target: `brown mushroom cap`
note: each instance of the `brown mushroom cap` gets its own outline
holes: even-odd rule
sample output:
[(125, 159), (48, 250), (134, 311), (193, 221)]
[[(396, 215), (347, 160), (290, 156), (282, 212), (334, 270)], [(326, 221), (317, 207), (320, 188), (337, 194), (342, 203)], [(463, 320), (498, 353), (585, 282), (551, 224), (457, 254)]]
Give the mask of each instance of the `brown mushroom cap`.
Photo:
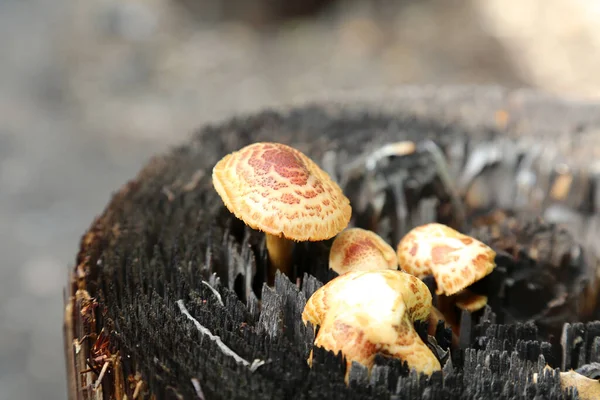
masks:
[(453, 295), (491, 273), (495, 266), (495, 253), (490, 247), (479, 241), (442, 224), (432, 223), (415, 228), (402, 238), (397, 249), (397, 254), (400, 266), (405, 271), (420, 278), (427, 275), (433, 274), (437, 284), (437, 294)]
[(374, 232), (359, 228), (349, 228), (338, 234), (334, 241), (330, 250), (329, 263), (329, 267), (340, 275), (350, 271), (364, 271), (384, 269), (390, 269), (394, 270), (398, 269), (398, 263), (396, 253), (393, 248)]
[(310, 159), (298, 150), (282, 144), (261, 142), (253, 144), (226, 156), (216, 164), (213, 170), (213, 184), (229, 210), (237, 217), (253, 228), (275, 236), (279, 236), (298, 241), (316, 241), (329, 239), (334, 236), (348, 225), (351, 215), (350, 203), (338, 185), (320, 168)]
[(351, 271), (334, 279), (316, 291), (308, 301), (302, 315), (303, 322), (321, 326), (314, 344), (336, 353), (340, 351), (345, 355), (348, 365), (355, 361), (371, 368), (378, 353), (398, 358), (407, 362), (409, 366), (423, 373), (429, 374), (441, 369), (440, 363), (432, 352), (422, 341), (414, 329), (412, 322), (416, 320), (424, 320), (428, 318), (432, 305), (432, 297), (426, 285), (414, 276), (395, 270), (379, 270), (377, 271)]

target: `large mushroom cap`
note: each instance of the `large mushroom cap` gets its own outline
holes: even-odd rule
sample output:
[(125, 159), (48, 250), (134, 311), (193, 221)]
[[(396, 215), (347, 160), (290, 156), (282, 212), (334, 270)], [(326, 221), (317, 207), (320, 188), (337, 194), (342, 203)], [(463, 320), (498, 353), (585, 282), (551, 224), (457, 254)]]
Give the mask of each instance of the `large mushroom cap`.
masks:
[(395, 250), (379, 236), (375, 233), (371, 231), (359, 228), (349, 228), (338, 234), (334, 241), (330, 250), (329, 263), (329, 267), (340, 275), (350, 271), (364, 271), (384, 269), (398, 269), (398, 263)]
[(379, 270), (375, 271), (351, 271), (333, 279), (316, 291), (308, 300), (302, 316), (304, 322), (310, 322), (314, 325), (320, 325), (326, 315), (333, 316), (338, 310), (360, 308), (376, 316), (381, 316), (384, 310), (395, 313), (400, 319), (404, 312), (408, 313), (412, 321), (419, 320), (426, 320), (431, 310), (432, 302), (431, 293), (425, 284), (413, 275), (397, 270)]
[(279, 236), (298, 241), (316, 241), (329, 239), (334, 236), (348, 225), (351, 215), (350, 203), (338, 185), (320, 168), (309, 158), (299, 151), (286, 145), (275, 143), (260, 142), (247, 146), (238, 151), (226, 156), (216, 164), (213, 170), (213, 184), (229, 210), (237, 217), (253, 228), (275, 236)]
[(334, 279), (316, 291), (306, 304), (302, 317), (304, 323), (310, 322), (315, 326), (319, 325), (320, 329), (315, 340), (315, 345), (336, 352), (342, 351), (349, 363), (356, 361), (371, 369), (376, 354), (380, 353), (407, 361), (410, 367), (427, 374), (440, 369), (439, 361), (422, 341), (414, 329), (412, 321), (427, 319), (432, 308), (432, 297), (426, 285), (416, 277), (397, 270), (380, 270), (376, 271), (351, 271)]
[(420, 278), (427, 275), (433, 274), (437, 284), (437, 294), (452, 295), (462, 290), (491, 273), (495, 266), (495, 258), (496, 254), (490, 247), (479, 241), (442, 224), (431, 223), (422, 226), (416, 227), (403, 237), (398, 246), (397, 254), (400, 267), (407, 272)]

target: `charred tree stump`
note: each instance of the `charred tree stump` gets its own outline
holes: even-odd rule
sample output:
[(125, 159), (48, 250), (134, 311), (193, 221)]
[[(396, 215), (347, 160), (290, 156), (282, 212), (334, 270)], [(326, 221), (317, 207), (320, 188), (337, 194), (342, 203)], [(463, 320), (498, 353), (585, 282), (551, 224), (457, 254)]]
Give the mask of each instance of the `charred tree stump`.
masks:
[[(562, 389), (558, 369), (578, 369), (596, 380), (600, 358), (600, 328), (597, 285), (600, 233), (600, 104), (566, 101), (527, 91), (509, 91), (493, 88), (408, 88), (390, 92), (315, 101), (280, 110), (270, 110), (202, 128), (187, 144), (152, 159), (139, 175), (120, 189), (83, 237), (65, 296), (65, 349), (70, 399), (241, 399), (288, 398), (489, 399), (578, 398), (576, 391)], [(473, 289), (489, 295), (489, 304), (481, 312), (458, 315), (461, 327), (460, 347), (449, 350), (452, 335), (440, 324), (435, 332), (438, 356), (444, 358), (443, 373), (418, 377), (398, 361), (379, 357), (370, 375), (360, 366), (352, 367), (349, 387), (344, 384), (345, 364), (340, 357), (315, 347), (312, 370), (306, 362), (315, 334), (299, 320), (307, 298), (334, 275), (327, 269), (329, 242), (299, 244), (295, 247), (293, 277), (278, 275), (273, 288), (263, 285), (267, 260), (263, 235), (248, 228), (226, 210), (211, 183), (211, 169), (223, 155), (256, 141), (276, 141), (294, 146), (315, 160), (342, 186), (353, 205), (353, 225), (374, 230), (394, 246), (410, 227), (437, 219), (484, 240), (498, 251), (497, 270)], [(413, 140), (419, 150), (413, 156), (395, 157), (385, 145), (404, 140)]]

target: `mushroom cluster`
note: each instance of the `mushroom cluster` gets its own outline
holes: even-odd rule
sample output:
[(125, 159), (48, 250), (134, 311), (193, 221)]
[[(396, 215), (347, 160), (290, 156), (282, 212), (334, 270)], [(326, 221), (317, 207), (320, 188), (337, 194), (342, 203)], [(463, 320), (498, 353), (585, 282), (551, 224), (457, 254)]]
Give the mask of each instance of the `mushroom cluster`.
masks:
[(491, 273), (495, 266), (495, 252), (485, 244), (473, 238), (463, 234), (447, 226), (437, 223), (430, 223), (413, 229), (403, 237), (398, 246), (397, 254), (400, 264), (405, 271), (420, 278), (429, 275), (433, 275), (437, 285), (436, 293), (448, 296), (455, 294)]
[[(303, 322), (319, 328), (314, 345), (337, 353), (342, 351), (349, 365), (354, 361), (371, 368), (377, 354), (395, 357), (407, 362), (410, 368), (427, 375), (441, 369), (439, 360), (417, 334), (412, 322), (429, 320), (434, 327), (441, 318), (447, 322), (447, 313), (432, 306), (432, 294), (420, 278), (433, 274), (437, 287), (438, 300), (447, 297), (453, 300), (452, 304), (469, 311), (476, 311), (486, 304), (488, 298), (468, 292), (467, 287), (491, 273), (495, 266), (495, 252), (485, 244), (443, 225), (434, 223), (416, 227), (401, 239), (396, 251), (374, 232), (358, 228), (346, 228), (351, 218), (351, 204), (338, 185), (308, 157), (294, 148), (279, 143), (254, 143), (224, 157), (213, 169), (213, 185), (228, 209), (252, 228), (265, 232), (270, 265), (268, 284), (272, 284), (276, 269), (290, 275), (293, 241), (321, 241), (337, 236), (330, 249), (329, 267), (339, 275), (318, 290), (309, 298), (302, 315)], [(308, 361), (312, 365), (312, 351)]]

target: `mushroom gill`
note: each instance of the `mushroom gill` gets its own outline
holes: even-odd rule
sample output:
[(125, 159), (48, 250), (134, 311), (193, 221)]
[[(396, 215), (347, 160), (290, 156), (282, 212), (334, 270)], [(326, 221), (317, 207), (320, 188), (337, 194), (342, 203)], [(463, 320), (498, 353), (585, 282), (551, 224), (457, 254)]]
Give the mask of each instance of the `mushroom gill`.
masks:
[(390, 269), (394, 270), (398, 269), (398, 263), (396, 253), (393, 248), (374, 232), (359, 228), (350, 228), (343, 231), (337, 235), (331, 247), (329, 259), (329, 268), (341, 275), (350, 271), (364, 271), (384, 269)]

